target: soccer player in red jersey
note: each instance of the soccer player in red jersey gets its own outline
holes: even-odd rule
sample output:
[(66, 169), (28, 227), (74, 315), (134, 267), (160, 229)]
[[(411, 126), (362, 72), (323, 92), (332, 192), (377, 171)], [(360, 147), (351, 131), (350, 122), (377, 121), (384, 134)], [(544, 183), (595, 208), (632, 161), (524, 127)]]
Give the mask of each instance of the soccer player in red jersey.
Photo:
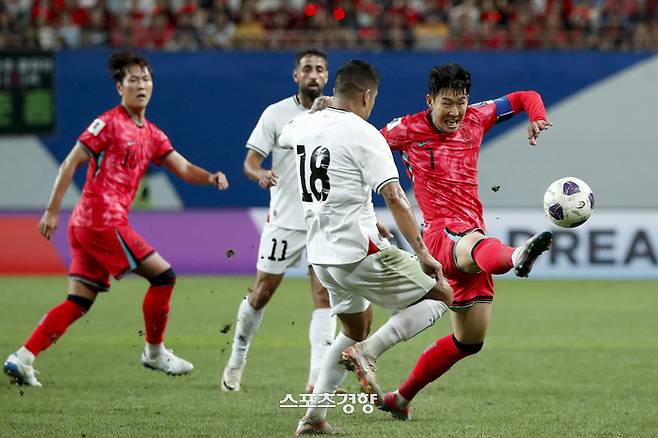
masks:
[[(494, 293), (492, 275), (505, 273), (514, 268), (517, 276), (526, 278), (536, 258), (552, 244), (552, 233), (544, 232), (533, 236), (521, 247), (513, 248), (486, 234), (482, 205), (478, 196), (477, 163), (483, 137), (495, 123), (510, 118), (516, 113), (526, 110), (530, 119), (528, 142), (535, 146), (539, 133), (550, 126), (540, 95), (533, 91), (518, 91), (494, 100), (468, 105), (471, 82), (469, 72), (457, 63), (433, 68), (430, 74), (427, 101), (429, 109), (393, 120), (381, 131), (392, 150), (401, 151), (404, 163), (424, 219), (423, 238), (430, 252), (442, 265), (444, 274), (454, 291), (451, 316), (454, 333), (438, 340), (421, 355), (414, 369), (398, 390), (384, 395), (381, 407), (400, 419), (410, 419), (409, 403), (422, 388), (439, 377), (458, 361), (477, 352), (482, 348), (490, 318)], [(361, 353), (377, 358), (376, 343), (372, 347), (365, 341), (361, 346)]]
[(16, 383), (40, 387), (33, 366), (36, 357), (61, 337), (69, 326), (88, 311), (99, 293), (109, 290), (109, 274), (118, 279), (129, 272), (134, 272), (148, 280), (150, 284), (143, 301), (146, 345), (141, 357), (143, 366), (173, 375), (188, 374), (194, 366), (164, 347), (163, 338), (169, 313), (170, 301), (176, 278), (170, 264), (161, 256), (129, 225), (127, 216), (142, 177), (151, 162), (164, 166), (188, 184), (213, 185), (222, 191), (228, 187), (226, 176), (221, 172), (212, 173), (191, 163), (174, 150), (167, 136), (156, 126), (145, 118), (145, 112), (153, 91), (152, 71), (147, 59), (130, 53), (115, 53), (109, 58), (108, 65), (122, 103), (96, 118), (82, 134), (60, 167), (48, 205), (39, 223), (40, 233), (49, 240), (58, 226), (58, 217), (63, 197), (77, 169), (88, 161), (87, 176), (82, 195), (69, 220), (68, 233), (72, 257), (69, 273), (68, 297), (64, 301), (47, 312), (25, 344), (5, 360), (4, 371)]

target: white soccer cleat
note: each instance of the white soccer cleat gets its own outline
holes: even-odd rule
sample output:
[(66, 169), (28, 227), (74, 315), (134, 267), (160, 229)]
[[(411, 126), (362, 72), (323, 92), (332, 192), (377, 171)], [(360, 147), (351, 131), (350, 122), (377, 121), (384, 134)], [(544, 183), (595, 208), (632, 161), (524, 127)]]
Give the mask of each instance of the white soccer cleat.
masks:
[(8, 375), (13, 383), (20, 385), (26, 385), (36, 387), (42, 387), (42, 385), (36, 378), (35, 374), (39, 373), (30, 365), (28, 365), (21, 361), (15, 353), (11, 353), (4, 363), (4, 373)]
[(150, 358), (146, 351), (142, 352), (141, 361), (144, 367), (155, 370), (158, 370), (173, 376), (189, 374), (194, 368), (193, 364), (173, 354), (173, 350), (163, 348), (161, 353), (157, 356), (153, 358)]
[(223, 372), (221, 383), (221, 390), (225, 392), (236, 392), (240, 391), (240, 384), (242, 376), (246, 363), (244, 360), (241, 365), (237, 367), (230, 367), (228, 363)]

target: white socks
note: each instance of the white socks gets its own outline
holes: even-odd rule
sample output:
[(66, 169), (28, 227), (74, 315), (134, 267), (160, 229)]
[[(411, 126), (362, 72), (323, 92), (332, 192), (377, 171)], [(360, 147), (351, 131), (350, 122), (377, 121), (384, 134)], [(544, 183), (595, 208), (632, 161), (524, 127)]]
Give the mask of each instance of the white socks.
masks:
[(146, 343), (145, 346), (145, 351), (148, 356), (149, 359), (154, 359), (164, 352), (164, 345), (163, 343), (155, 344)]
[(248, 299), (244, 298), (239, 307), (237, 317), (231, 355), (227, 366), (231, 368), (237, 368), (241, 367), (246, 359), (249, 348), (253, 337), (260, 325), (264, 314), (264, 309), (256, 310), (250, 305)]
[(511, 257), (513, 265), (514, 266), (516, 266), (518, 262), (518, 258), (521, 252), (522, 248), (523, 247), (517, 247), (513, 252)]
[(448, 306), (444, 303), (440, 301), (425, 299), (418, 303), (406, 308), (391, 316), (388, 321), (373, 334), (365, 340), (360, 343), (364, 352), (376, 359), (384, 352), (401, 341), (409, 340), (428, 327), (434, 324), (444, 314), (448, 311)]
[(35, 355), (25, 347), (21, 346), (15, 353), (19, 360), (26, 365), (31, 366), (33, 365), (35, 359)]
[[(323, 399), (316, 394), (321, 394), (328, 393), (333, 394), (346, 378), (347, 372), (344, 366), (338, 363), (342, 356), (342, 352), (349, 347), (357, 343), (340, 332), (325, 355), (314, 389), (312, 401), (315, 403)], [(306, 413), (306, 417), (316, 422), (324, 420), (326, 417), (327, 406), (310, 406)]]
[(311, 347), (310, 363), (310, 367), (308, 379), (308, 384), (315, 384), (322, 364), (322, 361), (334, 340), (336, 331), (336, 317), (332, 316), (330, 308), (320, 308), (313, 311), (309, 328), (309, 339)]

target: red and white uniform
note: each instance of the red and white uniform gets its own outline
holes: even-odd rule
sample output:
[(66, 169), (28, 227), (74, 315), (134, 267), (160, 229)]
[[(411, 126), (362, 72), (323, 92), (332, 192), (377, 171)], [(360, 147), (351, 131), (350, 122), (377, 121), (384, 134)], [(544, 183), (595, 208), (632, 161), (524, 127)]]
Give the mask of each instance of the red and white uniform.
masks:
[(98, 117), (80, 136), (79, 140), (91, 156), (82, 195), (69, 220), (69, 236), (72, 252), (70, 277), (91, 285), (101, 290), (109, 288), (109, 273), (118, 278), (133, 269), (145, 258), (153, 252), (153, 248), (128, 225), (128, 214), (140, 182), (150, 162), (160, 165), (163, 159), (174, 150), (167, 136), (156, 126), (147, 120), (140, 126), (134, 122), (124, 107), (119, 105)]
[(483, 273), (473, 275), (462, 272), (454, 263), (454, 243), (463, 235), (474, 230), (486, 231), (483, 216), (483, 207), (478, 195), (478, 179), (477, 168), (480, 149), (483, 137), (496, 122), (510, 118), (514, 113), (524, 110), (528, 112), (532, 121), (546, 120), (545, 109), (538, 94), (534, 92), (515, 92), (495, 100), (476, 103), (467, 108), (463, 121), (458, 131), (451, 133), (441, 133), (432, 123), (430, 110), (425, 111), (395, 119), (381, 130), (391, 149), (400, 151), (425, 223), (423, 237), (432, 255), (442, 263), (445, 274), (455, 292), (453, 307), (467, 307), (478, 301), (491, 301), (493, 294), (493, 282), (490, 275)]

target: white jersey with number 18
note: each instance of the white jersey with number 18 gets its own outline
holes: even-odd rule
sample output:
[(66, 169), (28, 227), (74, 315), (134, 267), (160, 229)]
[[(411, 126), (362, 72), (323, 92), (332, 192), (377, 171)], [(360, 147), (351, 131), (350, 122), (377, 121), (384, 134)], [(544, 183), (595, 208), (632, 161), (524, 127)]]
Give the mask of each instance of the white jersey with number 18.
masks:
[(356, 262), (367, 256), (370, 241), (381, 250), (391, 244), (378, 234), (371, 191), (379, 192), (383, 186), (390, 182), (400, 180), (389, 146), (376, 128), (352, 112), (329, 108), (322, 111), (299, 115), (284, 127), (278, 143), (294, 147), (296, 155), (297, 182), (301, 196), (307, 231), (307, 255), (309, 263), (323, 265), (340, 265)]

